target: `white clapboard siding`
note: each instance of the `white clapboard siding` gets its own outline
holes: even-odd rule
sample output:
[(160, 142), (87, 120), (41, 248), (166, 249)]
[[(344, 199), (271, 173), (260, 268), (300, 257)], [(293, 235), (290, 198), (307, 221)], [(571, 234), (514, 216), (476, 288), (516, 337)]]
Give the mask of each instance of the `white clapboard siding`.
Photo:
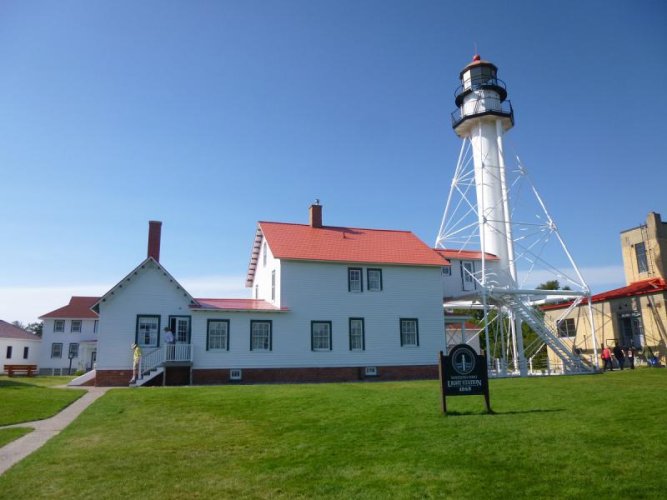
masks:
[(154, 263), (148, 260), (143, 267), (138, 268), (136, 274), (131, 275), (129, 281), (124, 280), (122, 288), (115, 288), (113, 295), (107, 297), (99, 306), (100, 321), (99, 328), (97, 369), (102, 370), (125, 369), (131, 368), (132, 364), (131, 344), (135, 341), (136, 331), (137, 315), (159, 315), (161, 319), (158, 335), (162, 346), (163, 329), (167, 324), (170, 315), (191, 315), (187, 294), (174, 280)]

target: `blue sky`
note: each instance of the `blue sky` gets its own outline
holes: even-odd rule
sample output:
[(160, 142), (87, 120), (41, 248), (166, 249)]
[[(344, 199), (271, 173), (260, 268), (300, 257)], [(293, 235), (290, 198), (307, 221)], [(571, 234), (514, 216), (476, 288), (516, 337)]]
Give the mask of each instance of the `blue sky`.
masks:
[(449, 124), (458, 74), (476, 51), (498, 66), (516, 113), (516, 126), (506, 137), (506, 144), (521, 156), (594, 292), (623, 285), (619, 232), (644, 222), (649, 210), (667, 215), (665, 157), (667, 103), (662, 86), (667, 80), (667, 4), (660, 1), (417, 1), (97, 1), (3, 2), (0, 12), (0, 235), (0, 319), (27, 322), (67, 302), (71, 295), (102, 295), (145, 257), (148, 219), (163, 220), (161, 263), (196, 296), (245, 296), (244, 280), (257, 220), (307, 222), (307, 206), (318, 197), (324, 206), (324, 224), (411, 230), (430, 245), (436, 237), (460, 145)]

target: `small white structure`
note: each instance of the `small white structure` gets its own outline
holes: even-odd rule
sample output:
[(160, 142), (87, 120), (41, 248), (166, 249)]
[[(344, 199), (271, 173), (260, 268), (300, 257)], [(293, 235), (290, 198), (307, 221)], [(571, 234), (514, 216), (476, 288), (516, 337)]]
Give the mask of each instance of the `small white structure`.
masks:
[(0, 373), (5, 373), (4, 365), (38, 365), (38, 357), (40, 349), (41, 341), (40, 337), (31, 333), (3, 320), (0, 320)]
[(43, 320), (42, 338), (43, 342), (39, 360), (40, 373), (49, 375), (66, 374), (71, 370), (72, 374), (78, 371), (88, 371), (94, 369), (97, 355), (97, 342), (98, 316), (91, 308), (99, 297), (89, 297), (73, 296), (67, 305), (43, 315), (38, 319)]

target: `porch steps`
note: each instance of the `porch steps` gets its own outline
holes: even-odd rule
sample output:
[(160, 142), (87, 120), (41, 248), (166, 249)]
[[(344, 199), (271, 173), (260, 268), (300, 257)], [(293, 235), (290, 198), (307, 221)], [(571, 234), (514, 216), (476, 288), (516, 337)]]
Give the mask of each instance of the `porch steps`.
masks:
[(131, 387), (140, 387), (164, 373), (165, 369), (161, 367), (156, 367), (147, 372), (142, 375), (133, 383), (128, 384)]

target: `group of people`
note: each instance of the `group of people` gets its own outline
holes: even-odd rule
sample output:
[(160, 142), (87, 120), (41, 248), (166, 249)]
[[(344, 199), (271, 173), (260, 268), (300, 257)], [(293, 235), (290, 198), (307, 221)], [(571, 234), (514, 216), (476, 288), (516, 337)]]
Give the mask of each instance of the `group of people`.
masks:
[[(133, 356), (133, 374), (129, 384), (134, 384), (139, 376), (142, 354), (141, 348), (138, 344), (134, 343), (131, 345)], [(171, 360), (175, 359), (175, 346), (176, 340), (171, 328), (168, 326), (164, 328), (164, 339), (167, 346), (167, 360)]]
[(603, 345), (601, 356), (604, 364), (603, 368), (604, 372), (608, 369), (613, 372), (613, 357), (617, 360), (618, 367), (623, 371), (626, 359), (630, 368), (634, 369), (635, 350), (633, 346), (628, 347), (626, 346), (622, 347), (616, 342), (615, 346), (611, 350), (607, 345)]

